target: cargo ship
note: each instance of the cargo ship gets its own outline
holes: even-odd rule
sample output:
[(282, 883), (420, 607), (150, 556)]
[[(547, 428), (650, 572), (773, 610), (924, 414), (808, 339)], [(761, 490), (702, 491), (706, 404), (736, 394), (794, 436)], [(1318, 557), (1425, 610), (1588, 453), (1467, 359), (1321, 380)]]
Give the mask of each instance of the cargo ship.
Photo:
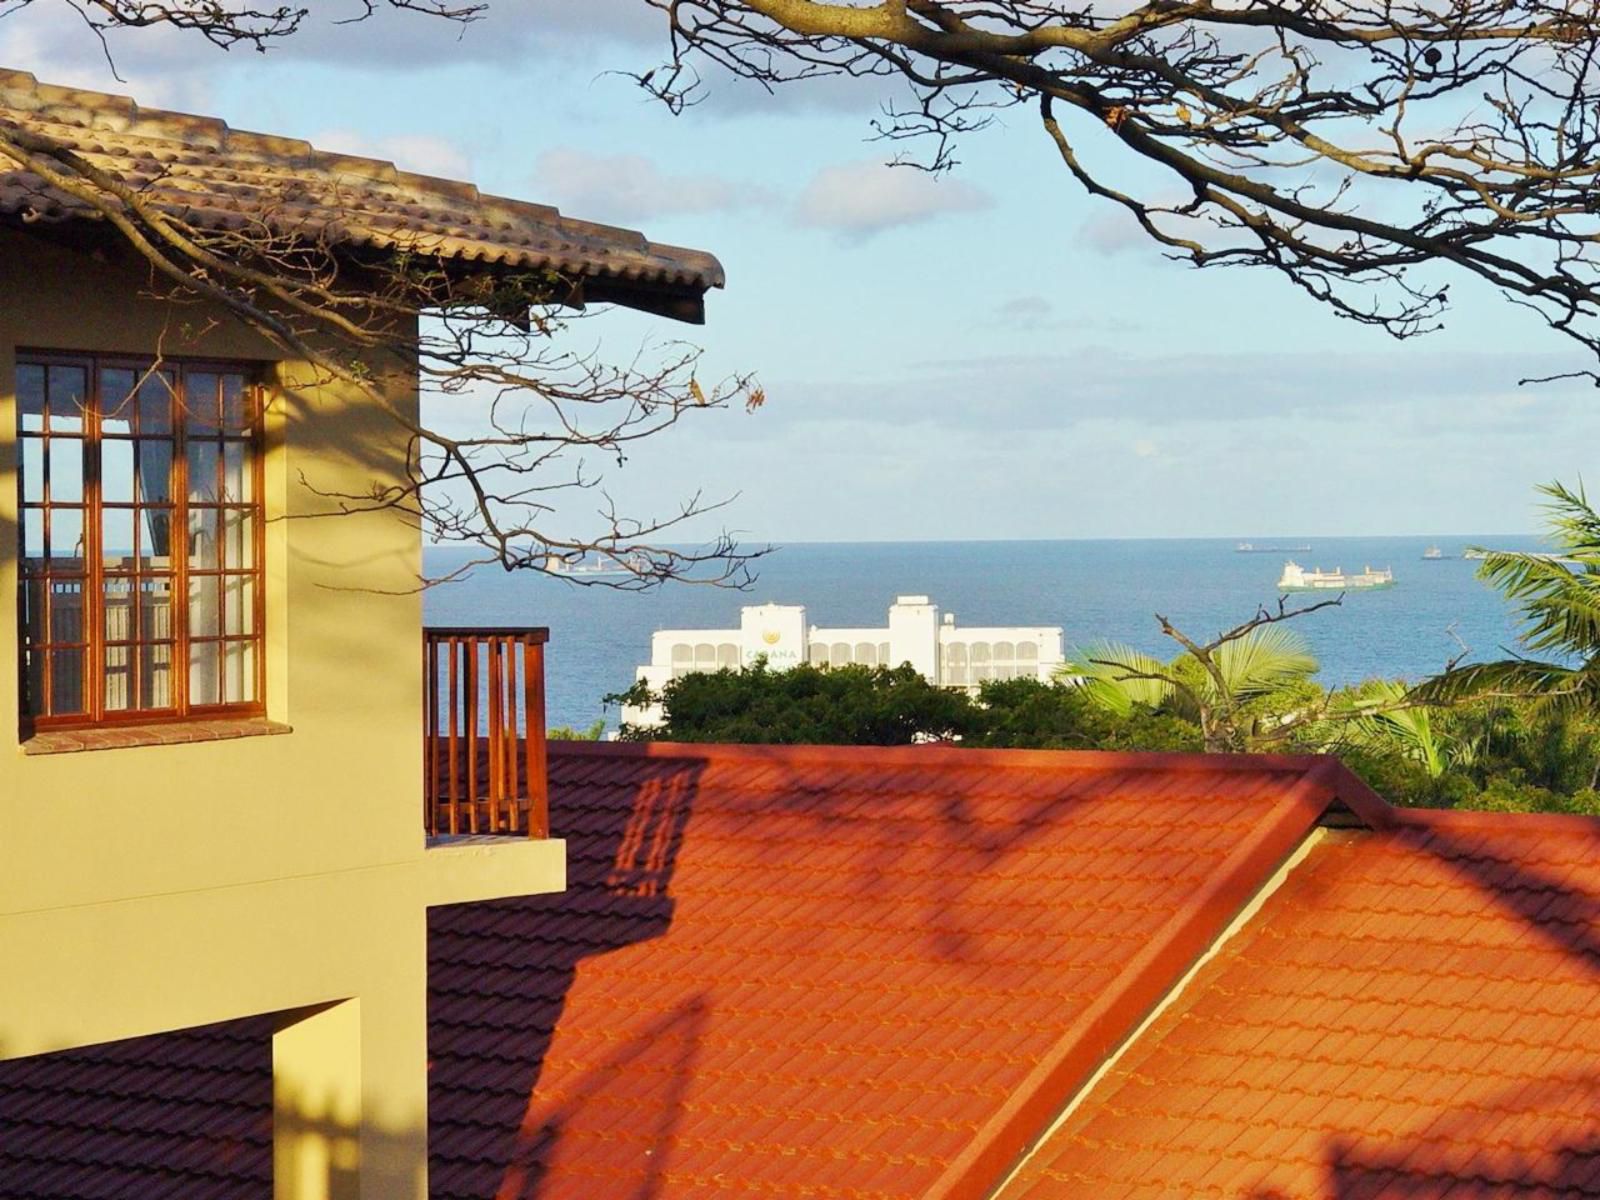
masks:
[(1291, 560), (1286, 563), (1277, 587), (1284, 592), (1327, 590), (1347, 590), (1387, 588), (1394, 584), (1393, 571), (1388, 568), (1376, 570), (1367, 565), (1361, 573), (1345, 574), (1340, 567), (1328, 572), (1317, 568), (1308, 570)]

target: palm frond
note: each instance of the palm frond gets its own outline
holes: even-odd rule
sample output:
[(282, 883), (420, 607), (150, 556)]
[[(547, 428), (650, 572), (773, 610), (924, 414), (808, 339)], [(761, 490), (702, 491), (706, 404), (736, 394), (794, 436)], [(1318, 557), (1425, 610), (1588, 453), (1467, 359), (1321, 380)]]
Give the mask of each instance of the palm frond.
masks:
[(1600, 517), (1589, 504), (1583, 487), (1573, 490), (1557, 482), (1539, 488), (1551, 500), (1546, 506), (1552, 535), (1550, 541), (1559, 559), (1546, 554), (1501, 551), (1488, 553), (1479, 569), (1479, 577), (1493, 585), (1521, 609), (1525, 624), (1518, 640), (1534, 653), (1556, 652), (1586, 658), (1600, 653)]
[(1565, 563), (1535, 554), (1516, 552), (1493, 552), (1482, 562), (1478, 574), (1520, 607), (1525, 623), (1519, 640), (1535, 653), (1556, 650), (1582, 655), (1600, 652), (1600, 556), (1588, 570), (1575, 571)]
[[(1227, 692), (1236, 699), (1245, 699), (1264, 694), (1315, 674), (1319, 665), (1304, 636), (1297, 631), (1282, 625), (1257, 627), (1238, 639), (1224, 644), (1213, 653)], [(1214, 689), (1215, 681), (1207, 680)]]
[(1538, 490), (1551, 499), (1543, 506), (1550, 515), (1549, 522), (1557, 543), (1568, 556), (1585, 565), (1592, 563), (1600, 566), (1600, 517), (1587, 499), (1586, 490), (1581, 483), (1576, 489), (1571, 489), (1557, 481), (1540, 486)]
[(1056, 676), (1078, 687), (1097, 705), (1118, 716), (1127, 716), (1136, 704), (1154, 708), (1160, 706), (1175, 691), (1165, 663), (1126, 644), (1113, 642), (1099, 642), (1071, 652)]
[(1431, 712), (1425, 707), (1390, 707), (1403, 704), (1411, 698), (1410, 690), (1399, 681), (1379, 680), (1367, 684), (1349, 702), (1346, 711), (1354, 714), (1344, 734), (1350, 743), (1373, 750), (1395, 752), (1420, 764), (1431, 778), (1439, 778), (1455, 758), (1453, 742), (1434, 725)]
[(1593, 667), (1577, 668), (1529, 659), (1513, 659), (1498, 662), (1473, 664), (1456, 668), (1419, 684), (1410, 694), (1419, 702), (1436, 705), (1451, 705), (1474, 698), (1499, 697), (1557, 702), (1580, 699), (1587, 692), (1600, 689), (1600, 671)]

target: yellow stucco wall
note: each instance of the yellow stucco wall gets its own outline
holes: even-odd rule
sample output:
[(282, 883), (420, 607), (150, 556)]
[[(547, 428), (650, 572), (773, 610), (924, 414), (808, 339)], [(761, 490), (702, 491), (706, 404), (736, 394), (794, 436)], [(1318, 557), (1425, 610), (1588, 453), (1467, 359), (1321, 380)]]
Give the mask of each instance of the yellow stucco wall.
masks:
[[(267, 1012), (317, 1011), (317, 1023), (280, 1037), (280, 1097), (316, 1089), (296, 1085), (328, 1067), (332, 1087), (359, 1090), (362, 1196), (425, 1195), (425, 909), (428, 902), (560, 889), (565, 875), (561, 842), (513, 845), (476, 881), (457, 855), (446, 870), (425, 846), (421, 823), (421, 617), (419, 532), (392, 511), (317, 518), (329, 505), (304, 485), (359, 493), (402, 472), (405, 438), (392, 419), (331, 388), (296, 389), (308, 374), (226, 319), (192, 342), (181, 331), (208, 326), (205, 312), (149, 299), (138, 271), (0, 229), (0, 963), (0, 1059)], [(14, 365), (17, 349), (150, 353), (160, 344), (169, 352), (273, 363), (266, 439), (268, 716), (293, 727), (288, 735), (30, 757), (19, 744)], [(325, 1045), (347, 1034), (358, 1042), (350, 1070)], [(279, 1198), (318, 1195), (279, 1171)], [(347, 1001), (337, 1021), (315, 1007)], [(398, 398), (414, 412), (413, 389)]]

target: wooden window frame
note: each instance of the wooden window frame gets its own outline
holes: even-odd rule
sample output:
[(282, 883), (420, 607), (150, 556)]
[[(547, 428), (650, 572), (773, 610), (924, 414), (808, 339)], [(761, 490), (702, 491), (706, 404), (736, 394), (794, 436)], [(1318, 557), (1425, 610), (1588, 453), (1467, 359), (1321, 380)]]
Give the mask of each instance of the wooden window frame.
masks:
[[(86, 381), (82, 442), (84, 712), (41, 716), (31, 712), (28, 607), (24, 594), (33, 579), (49, 579), (49, 515), (56, 507), (46, 490), (35, 507), (43, 510), (43, 547), (24, 546), (26, 489), (22, 400), (18, 393), (16, 415), (18, 544), (18, 696), (22, 737), (38, 732), (263, 717), (266, 712), (266, 657), (264, 415), (268, 396), (260, 364), (207, 358), (157, 357), (18, 349), (15, 366), (44, 368), (59, 366), (82, 368)], [(163, 642), (141, 640), (137, 624), (128, 643), (107, 641), (105, 619), (106, 552), (104, 542), (102, 371), (171, 371), (179, 386), (171, 407), (168, 535), (171, 621), (170, 704), (164, 708), (135, 709), (140, 697), (130, 681), (130, 708), (107, 710), (105, 662), (110, 645), (127, 650), (132, 681), (141, 648)], [(208, 507), (218, 514), (216, 567), (191, 568), (189, 445), (196, 421), (187, 408), (187, 378), (192, 374), (235, 375), (243, 378), (250, 410), (247, 444), (249, 498), (228, 504), (220, 493)], [(218, 646), (218, 691), (224, 689), (222, 647), (231, 641), (252, 646), (252, 701), (198, 704), (190, 702), (191, 647), (195, 641)], [(225, 617), (219, 614), (220, 632), (196, 638), (190, 628), (190, 571), (218, 579), (219, 608), (227, 605), (226, 582), (231, 575), (250, 580), (254, 595), (249, 632), (228, 636)], [(229, 510), (250, 512), (251, 568), (229, 571), (223, 543)], [(224, 479), (226, 434), (220, 419), (214, 438), (219, 447), (218, 475)], [(27, 571), (27, 554), (43, 551), (47, 565), (38, 576)], [(56, 646), (48, 607), (44, 619), (45, 646)], [(131, 510), (136, 528), (141, 520), (137, 479)], [(41, 462), (48, 463), (49, 443), (43, 439)], [(141, 572), (133, 571), (134, 591)]]

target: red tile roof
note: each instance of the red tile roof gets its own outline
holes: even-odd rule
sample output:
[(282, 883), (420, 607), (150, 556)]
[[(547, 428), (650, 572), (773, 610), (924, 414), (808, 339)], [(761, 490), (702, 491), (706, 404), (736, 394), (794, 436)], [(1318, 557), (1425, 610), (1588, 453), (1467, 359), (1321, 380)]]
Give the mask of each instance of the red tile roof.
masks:
[(1212, 939), (1331, 802), (1338, 769), (1333, 763), (952, 750), (682, 747), (555, 747), (551, 764), (557, 831), (569, 839), (569, 890), (566, 895), (444, 911), (432, 921), (433, 1195), (443, 1198), (696, 1197), (724, 1188), (772, 1197), (922, 1198), (979, 1196), (1166, 986)]
[[(1334, 765), (1262, 760), (899, 749), (553, 746), (553, 816), (572, 853), (568, 894), (434, 911), (431, 917), (432, 1194), (442, 1200), (686, 1197), (722, 1192), (772, 1197), (968, 1200), (987, 1195), (1112, 1051), (1172, 988), (1324, 810), (1378, 828), (1331, 830), (1138, 1038), (1002, 1192), (1002, 1200), (1164, 1196), (1258, 1200), (1600, 1197), (1600, 821), (1503, 815), (1395, 814)], [(0, 1064), (0, 1196), (241, 1198), (261, 1194), (265, 1149), (259, 1103), (271, 1091), (262, 1046), (234, 1028)]]
[(1378, 834), (1332, 834), (1312, 851), (1239, 935), (1228, 941), (1002, 1193), (1002, 1200), (1064, 1200), (1068, 1197), (1383, 1198), (1600, 1197), (1600, 822), (1578, 818), (1435, 813), (1406, 815), (1397, 828)]

